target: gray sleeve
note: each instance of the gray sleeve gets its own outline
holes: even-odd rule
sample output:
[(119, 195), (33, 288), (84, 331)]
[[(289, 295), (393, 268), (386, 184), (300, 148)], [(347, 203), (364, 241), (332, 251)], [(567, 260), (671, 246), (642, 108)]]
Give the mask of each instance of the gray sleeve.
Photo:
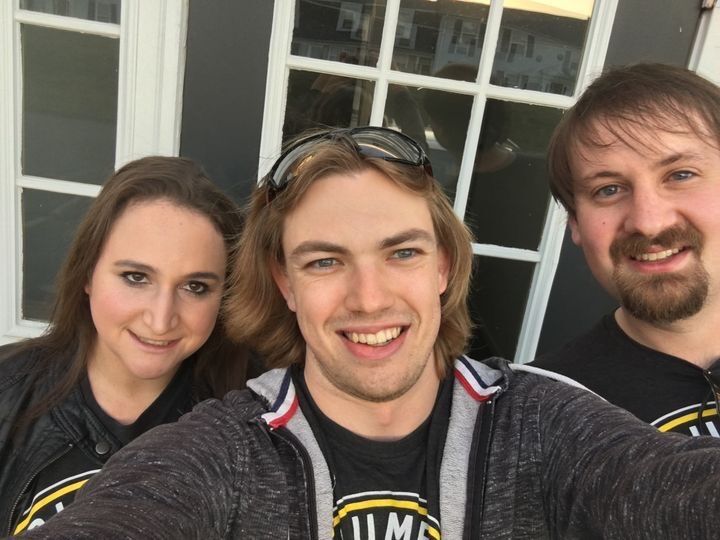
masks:
[(539, 394), (536, 421), (540, 436), (538, 461), (542, 476), (545, 510), (552, 536), (562, 538), (646, 539), (716, 538), (720, 527), (720, 440), (709, 437), (689, 437), (677, 434), (661, 433), (628, 413), (609, 404), (586, 392), (554, 382), (543, 385), (543, 391)]
[(234, 431), (240, 429), (240, 424), (228, 421), (229, 412), (220, 401), (211, 400), (203, 403), (176, 423), (159, 426), (132, 442), (110, 459), (101, 472), (90, 480), (73, 503), (42, 526), (23, 534), (23, 538), (88, 538), (132, 539), (193, 538), (221, 538), (226, 536), (240, 500), (248, 447), (238, 442), (248, 438)]

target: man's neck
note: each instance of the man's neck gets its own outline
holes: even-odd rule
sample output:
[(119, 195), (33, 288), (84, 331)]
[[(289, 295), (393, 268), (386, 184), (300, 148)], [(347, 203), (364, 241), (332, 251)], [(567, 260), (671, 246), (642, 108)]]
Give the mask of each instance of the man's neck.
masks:
[(625, 333), (640, 344), (663, 353), (678, 357), (702, 368), (707, 368), (720, 357), (720, 339), (718, 332), (720, 321), (720, 316), (715, 316), (704, 310), (692, 317), (678, 321), (661, 325), (653, 324), (637, 319), (621, 307), (614, 314), (616, 322)]
[(393, 400), (384, 402), (375, 402), (364, 400), (340, 391), (332, 386), (328, 380), (305, 376), (305, 380), (308, 390), (317, 406), (326, 416), (339, 425), (360, 436), (374, 440), (397, 440), (411, 433), (429, 417), (433, 409), (440, 384), (432, 361), (428, 368), (414, 386), (401, 396)]

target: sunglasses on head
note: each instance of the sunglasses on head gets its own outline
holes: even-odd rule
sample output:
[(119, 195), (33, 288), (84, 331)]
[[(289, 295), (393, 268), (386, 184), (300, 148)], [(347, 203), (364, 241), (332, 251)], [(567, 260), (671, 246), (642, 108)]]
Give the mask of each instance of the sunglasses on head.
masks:
[(344, 138), (352, 142), (358, 154), (365, 157), (374, 158), (415, 167), (422, 167), (432, 177), (432, 168), (426, 153), (416, 141), (400, 132), (387, 128), (371, 126), (361, 127), (334, 129), (313, 134), (292, 143), (281, 155), (272, 167), (266, 177), (267, 199), (268, 203), (291, 182), (299, 165), (313, 154), (313, 148), (322, 141)]

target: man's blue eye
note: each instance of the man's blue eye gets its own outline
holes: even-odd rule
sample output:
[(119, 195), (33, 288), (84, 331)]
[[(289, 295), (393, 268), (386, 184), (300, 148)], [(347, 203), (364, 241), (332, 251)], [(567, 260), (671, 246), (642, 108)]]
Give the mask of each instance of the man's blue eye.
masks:
[(407, 249), (402, 249), (395, 251), (394, 255), (395, 257), (400, 259), (409, 258), (415, 255), (416, 254), (416, 250), (411, 248), (405, 248)]
[(324, 259), (320, 259), (316, 261), (314, 261), (313, 265), (319, 268), (327, 268), (333, 266), (335, 262), (335, 260), (331, 258), (326, 258)]
[(678, 171), (673, 173), (672, 172), (671, 178), (675, 180), (683, 181), (692, 178), (695, 174), (689, 171)]
[(596, 191), (596, 195), (603, 198), (610, 197), (618, 193), (620, 187), (616, 185), (610, 185), (601, 188)]

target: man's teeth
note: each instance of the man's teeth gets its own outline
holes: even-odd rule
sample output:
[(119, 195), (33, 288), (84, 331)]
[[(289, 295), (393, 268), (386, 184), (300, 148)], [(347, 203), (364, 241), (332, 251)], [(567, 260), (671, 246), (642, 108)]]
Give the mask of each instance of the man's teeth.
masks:
[(398, 337), (401, 332), (401, 327), (395, 327), (393, 328), (385, 329), (373, 334), (358, 333), (354, 332), (345, 334), (347, 338), (356, 343), (361, 343), (371, 345), (383, 345), (392, 340)]
[(678, 248), (674, 248), (672, 249), (668, 249), (664, 251), (651, 253), (644, 253), (634, 257), (636, 260), (645, 261), (656, 261), (665, 259), (677, 253), (681, 250)]

